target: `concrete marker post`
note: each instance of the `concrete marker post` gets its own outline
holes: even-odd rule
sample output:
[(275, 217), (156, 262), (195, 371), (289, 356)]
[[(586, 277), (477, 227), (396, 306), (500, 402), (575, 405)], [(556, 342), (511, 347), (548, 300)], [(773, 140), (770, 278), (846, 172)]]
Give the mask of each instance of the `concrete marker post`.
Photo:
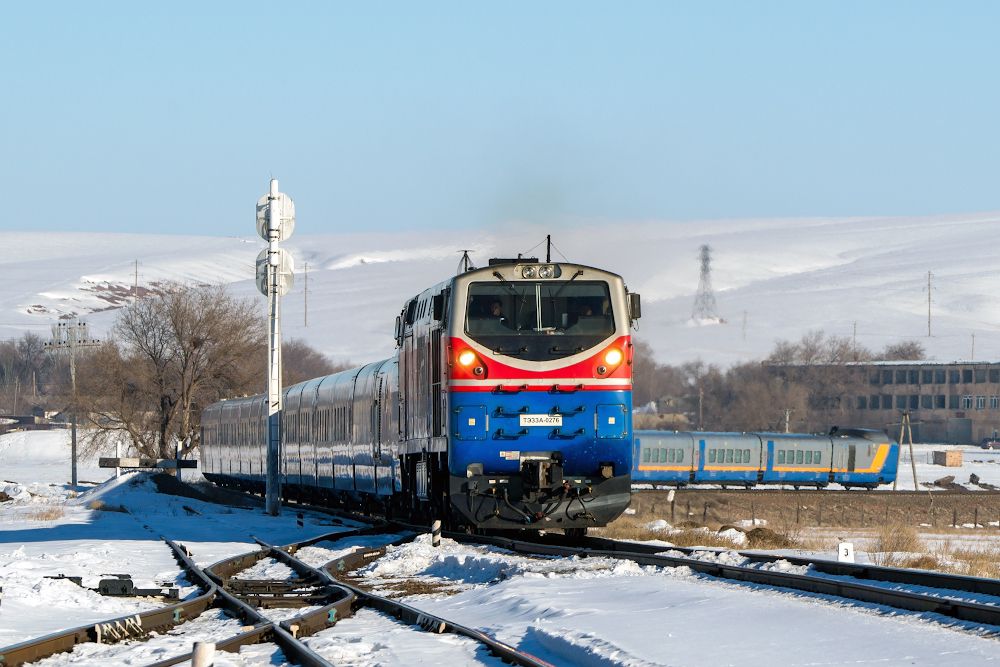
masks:
[(191, 660), (192, 667), (213, 667), (216, 648), (215, 643), (211, 642), (195, 642)]
[(441, 540), (441, 520), (434, 520), (432, 524), (432, 547), (439, 547)]

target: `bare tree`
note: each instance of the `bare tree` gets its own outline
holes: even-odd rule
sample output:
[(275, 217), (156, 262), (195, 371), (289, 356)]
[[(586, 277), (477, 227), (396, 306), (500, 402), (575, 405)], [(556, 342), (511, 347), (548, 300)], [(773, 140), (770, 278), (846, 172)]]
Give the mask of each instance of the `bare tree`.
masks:
[(916, 361), (925, 359), (925, 348), (921, 342), (913, 340), (907, 340), (901, 342), (887, 345), (885, 348), (876, 358), (883, 360), (898, 361)]
[(284, 387), (311, 379), (351, 368), (351, 363), (336, 363), (300, 339), (292, 339), (282, 343), (282, 373)]
[(142, 299), (121, 311), (110, 341), (88, 359), (87, 372), (79, 375), (89, 385), (80, 393), (83, 408), (91, 414), (97, 441), (116, 433), (126, 433), (141, 454), (153, 456), (172, 456), (174, 439), (189, 442), (188, 449), (197, 446), (201, 407), (221, 398), (260, 391), (264, 380), (264, 335), (262, 314), (255, 303), (231, 297), (223, 287), (195, 287), (172, 285), (162, 293)]

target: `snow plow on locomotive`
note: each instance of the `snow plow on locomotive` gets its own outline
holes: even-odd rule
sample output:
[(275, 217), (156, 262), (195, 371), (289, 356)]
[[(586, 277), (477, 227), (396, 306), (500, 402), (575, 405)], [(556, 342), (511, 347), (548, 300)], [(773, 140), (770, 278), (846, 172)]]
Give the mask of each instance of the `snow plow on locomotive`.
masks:
[[(288, 387), (284, 393), (281, 460), (284, 495), (365, 508), (387, 515), (424, 520), (442, 518), (452, 526), (486, 530), (561, 529), (573, 535), (614, 520), (628, 507), (632, 479), (631, 323), (640, 316), (639, 295), (629, 294), (620, 276), (588, 266), (521, 259), (491, 261), (488, 267), (466, 271), (407, 300), (395, 326), (396, 353), (392, 358)], [(261, 491), (265, 483), (266, 413), (263, 396), (222, 401), (207, 407), (202, 416), (202, 469), (212, 482)]]

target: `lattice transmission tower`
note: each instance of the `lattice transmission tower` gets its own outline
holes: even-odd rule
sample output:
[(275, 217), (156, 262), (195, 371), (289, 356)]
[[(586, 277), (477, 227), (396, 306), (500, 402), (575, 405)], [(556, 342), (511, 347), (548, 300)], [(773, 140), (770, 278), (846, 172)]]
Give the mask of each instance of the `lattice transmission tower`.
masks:
[(716, 301), (711, 282), (711, 248), (708, 244), (700, 246), (700, 279), (691, 319), (698, 320), (721, 320), (718, 314)]

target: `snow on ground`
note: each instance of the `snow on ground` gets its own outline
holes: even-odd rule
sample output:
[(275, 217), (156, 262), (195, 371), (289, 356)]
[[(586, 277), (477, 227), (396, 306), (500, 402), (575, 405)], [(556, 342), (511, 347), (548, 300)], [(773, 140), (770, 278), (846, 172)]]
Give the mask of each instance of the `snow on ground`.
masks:
[[(0, 584), (4, 593), (0, 609), (0, 645), (6, 645), (57, 630), (159, 606), (154, 600), (103, 597), (65, 580), (45, 577), (62, 575), (83, 577), (83, 586), (94, 586), (106, 574), (130, 574), (137, 587), (152, 587), (163, 581), (181, 587), (182, 595), (192, 595), (196, 589), (184, 580), (169, 548), (160, 540), (161, 534), (189, 547), (199, 565), (208, 565), (230, 556), (258, 549), (251, 535), (279, 544), (342, 530), (321, 516), (306, 514), (304, 527), (298, 528), (294, 513), (272, 518), (257, 510), (233, 508), (184, 497), (158, 494), (146, 473), (129, 473), (93, 488), (82, 487), (78, 493), (64, 483), (39, 483), (34, 480), (65, 479), (50, 469), (60, 461), (64, 443), (51, 432), (41, 431), (0, 436), (0, 478), (15, 478), (19, 492), (8, 502), (0, 503)], [(8, 457), (17, 463), (8, 467)], [(32, 466), (32, 452), (38, 457)], [(105, 477), (114, 471), (101, 471)]]
[[(954, 476), (954, 482), (962, 485), (971, 490), (982, 490), (982, 487), (970, 483), (970, 476), (974, 474), (980, 478), (980, 482), (1000, 487), (1000, 450), (985, 450), (976, 446), (968, 445), (915, 444), (913, 459), (916, 464), (917, 479), (920, 491), (932, 488), (924, 485), (947, 476)], [(903, 445), (897, 480), (897, 488), (901, 490), (914, 490), (910, 456), (907, 445)], [(948, 467), (932, 464), (932, 451), (961, 450), (963, 455), (963, 463), (961, 467)]]
[[(531, 558), (488, 547), (464, 546), (446, 540), (437, 550), (424, 535), (412, 543), (390, 548), (386, 556), (358, 571), (364, 581), (428, 611), (489, 632), (556, 665), (598, 665), (602, 667), (660, 665), (881, 664), (971, 665), (1000, 660), (996, 639), (984, 637), (960, 623), (954, 628), (922, 616), (712, 579), (683, 568), (650, 568), (608, 559)], [(157, 493), (147, 474), (132, 474), (77, 494), (63, 484), (37, 484), (54, 460), (46, 448), (25, 437), (20, 448), (0, 447), (0, 470), (14, 470), (5, 465), (8, 455), (20, 461), (15, 481), (25, 492), (0, 505), (0, 581), (5, 593), (0, 609), (0, 646), (54, 630), (133, 612), (151, 601), (103, 598), (63, 580), (44, 579), (46, 575), (79, 575), (88, 586), (104, 573), (131, 573), (139, 585), (164, 580), (184, 585), (183, 594), (193, 594), (158, 535), (167, 534), (188, 546), (202, 565), (256, 548), (250, 534), (278, 544), (338, 530), (323, 517), (307, 515), (305, 528), (297, 528), (294, 513), (272, 518), (257, 510), (241, 509)], [(364, 611), (309, 640), (318, 651), (347, 665), (416, 664), (499, 664), (472, 643), (456, 637), (418, 633), (382, 615)], [(54, 657), (48, 664), (144, 664), (189, 649), (194, 637), (211, 635), (216, 624), (229, 622), (215, 615), (176, 629), (177, 636), (130, 648), (81, 646), (73, 656)], [(265, 665), (285, 663), (273, 646), (260, 646), (217, 658), (216, 665)], [(382, 543), (394, 536), (367, 536), (338, 542), (324, 542), (301, 552), (312, 561), (359, 546)], [(36, 473), (26, 452), (38, 453)], [(737, 559), (738, 555), (722, 553), (708, 558)]]
[[(467, 547), (445, 541), (436, 552), (425, 539), (393, 549), (388, 557), (364, 570), (366, 583), (383, 574), (391, 581), (403, 573), (437, 583), (455, 582), (438, 592), (406, 598), (411, 605), (446, 618), (458, 618), (557, 665), (673, 665), (878, 664), (977, 665), (999, 660), (995, 640), (949, 629), (911, 614), (885, 613), (870, 605), (830, 602), (817, 597), (776, 591), (765, 587), (725, 582), (694, 574), (689, 568), (646, 568), (630, 563), (604, 564), (602, 559), (586, 559), (569, 568), (568, 559), (529, 559), (479, 547)], [(769, 567), (796, 569), (786, 563)], [(740, 559), (734, 554), (718, 557)]]

